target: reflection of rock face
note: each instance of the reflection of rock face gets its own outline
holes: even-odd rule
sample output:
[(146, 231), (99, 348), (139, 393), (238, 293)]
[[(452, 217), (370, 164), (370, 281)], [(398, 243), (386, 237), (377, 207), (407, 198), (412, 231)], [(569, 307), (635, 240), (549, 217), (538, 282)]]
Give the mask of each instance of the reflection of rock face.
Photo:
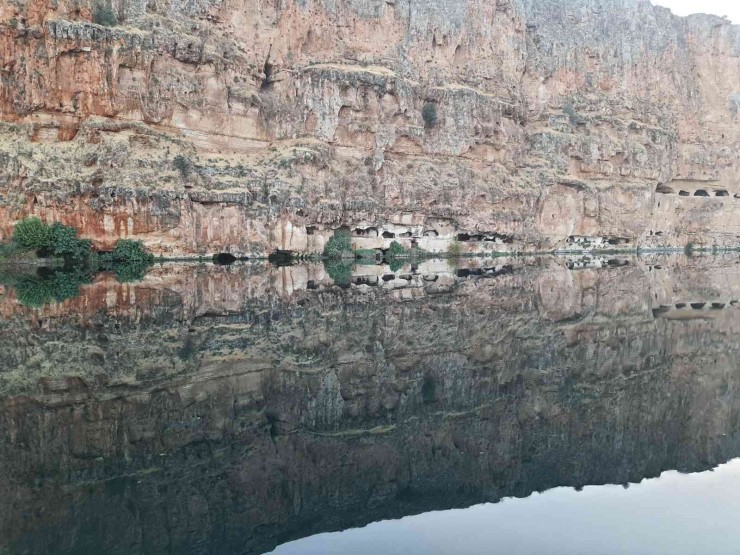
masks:
[(624, 240), (630, 245), (737, 244), (739, 202), (738, 128), (740, 31), (726, 20), (713, 16), (674, 17), (666, 10), (635, 0), (394, 0), (265, 0), (168, 2), (163, 0), (8, 0), (0, 8), (0, 52), (4, 53), (0, 94), (0, 240), (10, 232), (13, 221), (31, 213), (77, 226), (101, 247), (129, 235), (145, 240), (156, 252), (190, 254), (227, 252), (318, 251), (336, 227), (414, 230), (400, 241), (443, 251), (457, 234), (498, 234), (512, 243), (464, 244), (467, 250), (523, 250), (563, 246), (570, 235)]
[[(13, 552), (212, 553), (262, 552), (287, 539), (427, 510), (467, 505), (559, 486), (632, 482), (668, 469), (702, 470), (740, 454), (738, 379), (740, 312), (728, 302), (740, 295), (740, 282), (730, 282), (735, 262), (677, 260), (571, 272), (557, 261), (512, 262), (512, 271), (495, 277), (449, 278), (445, 289), (426, 279), (415, 296), (402, 296), (404, 290), (368, 286), (304, 288), (301, 283), (322, 282), (319, 268), (284, 268), (261, 272), (243, 267), (155, 272), (144, 284), (124, 286), (127, 295), (102, 295), (123, 287), (102, 281), (86, 288), (82, 298), (40, 311), (4, 308), (0, 338), (5, 396), (0, 403), (0, 537)], [(727, 298), (727, 306), (708, 317), (668, 318), (659, 307)]]

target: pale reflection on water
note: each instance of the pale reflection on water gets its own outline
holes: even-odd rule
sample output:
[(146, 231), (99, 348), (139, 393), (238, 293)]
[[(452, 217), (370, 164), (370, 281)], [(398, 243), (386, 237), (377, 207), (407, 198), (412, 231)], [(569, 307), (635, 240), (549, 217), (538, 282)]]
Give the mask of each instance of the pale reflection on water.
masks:
[(740, 550), (740, 458), (711, 471), (686, 475), (670, 470), (659, 477), (625, 487), (617, 485), (587, 486), (580, 491), (570, 488), (558, 488), (523, 499), (508, 498), (497, 504), (482, 504), (467, 509), (433, 512), (392, 521), (385, 521), (342, 532), (318, 535), (285, 544), (270, 552), (275, 555), (417, 555), (471, 555), (508, 554), (531, 555), (563, 554), (574, 555), (664, 555), (737, 554)]

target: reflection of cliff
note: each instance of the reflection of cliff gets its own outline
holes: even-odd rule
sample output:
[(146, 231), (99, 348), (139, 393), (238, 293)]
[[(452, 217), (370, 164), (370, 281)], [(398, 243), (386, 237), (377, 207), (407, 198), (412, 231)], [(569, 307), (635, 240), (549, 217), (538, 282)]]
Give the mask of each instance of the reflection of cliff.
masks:
[[(674, 292), (681, 297), (730, 298), (736, 285), (726, 281), (735, 263), (676, 260), (659, 264), (631, 260), (628, 266), (572, 272), (556, 261), (512, 262), (512, 270), (492, 279), (451, 276), (420, 282), (420, 291), (357, 285), (345, 290), (324, 285), (318, 269), (303, 267), (256, 272), (245, 268), (206, 268), (151, 275), (140, 287), (95, 283), (72, 309), (16, 310), (1, 321), (0, 352), (8, 392), (0, 408), (0, 536), (12, 552), (206, 553), (263, 552), (285, 539), (433, 509), (466, 505), (558, 486), (636, 481), (669, 468), (701, 470), (740, 454), (738, 374), (740, 310), (728, 307), (709, 319), (668, 319), (652, 312)], [(19, 378), (21, 365), (42, 382)]]

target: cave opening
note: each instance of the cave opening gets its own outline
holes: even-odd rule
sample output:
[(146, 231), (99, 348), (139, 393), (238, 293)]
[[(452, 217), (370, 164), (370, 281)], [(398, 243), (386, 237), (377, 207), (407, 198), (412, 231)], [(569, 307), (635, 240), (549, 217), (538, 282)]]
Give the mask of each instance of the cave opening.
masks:
[(680, 190), (682, 191), (679, 191), (679, 196), (687, 197), (690, 196), (690, 193), (684, 190)]
[(710, 196), (708, 192), (706, 190), (700, 189), (694, 193), (695, 198), (696, 197), (708, 197)]
[(729, 196), (729, 192), (725, 190), (719, 190), (715, 192), (715, 196), (718, 197), (727, 197)]
[(357, 237), (368, 237), (375, 238), (379, 236), (378, 228), (370, 227), (365, 229), (361, 228), (356, 228), (354, 231), (354, 235)]
[(264, 78), (261, 83), (260, 88), (260, 92), (265, 92), (269, 91), (273, 88), (274, 82), (274, 65), (270, 62), (268, 53), (268, 57), (264, 64), (263, 69)]
[(383, 238), (388, 239), (392, 239), (396, 237), (395, 233), (393, 233), (389, 231), (384, 231), (382, 235)]

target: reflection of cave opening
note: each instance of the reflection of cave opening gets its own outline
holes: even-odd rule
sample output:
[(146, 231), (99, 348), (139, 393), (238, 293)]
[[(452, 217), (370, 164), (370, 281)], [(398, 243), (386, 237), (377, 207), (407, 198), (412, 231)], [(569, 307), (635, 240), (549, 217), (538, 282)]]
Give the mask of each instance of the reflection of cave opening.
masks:
[(691, 303), (691, 308), (695, 310), (699, 310), (703, 309), (706, 305), (706, 303)]
[(352, 277), (352, 284), (357, 285), (378, 286), (379, 281), (377, 276), (356, 276)]
[(690, 196), (690, 193), (686, 191), (682, 190), (680, 191), (679, 192), (679, 196), (683, 196), (686, 197)]
[(433, 378), (429, 377), (425, 377), (423, 381), (421, 390), (422, 398), (423, 403), (433, 403), (437, 401), (436, 388), (436, 383)]
[(218, 265), (229, 265), (234, 263), (237, 259), (233, 254), (229, 253), (218, 253), (213, 256), (213, 262)]
[(719, 190), (715, 192), (715, 196), (718, 197), (727, 197), (729, 196), (729, 192), (725, 190)]
[(687, 304), (685, 303), (678, 303), (675, 305), (676, 309), (683, 309), (687, 307)]
[(284, 250), (278, 250), (268, 255), (268, 261), (271, 263), (280, 267), (285, 266), (291, 266), (297, 263), (296, 253), (292, 251)]
[(716, 310), (721, 310), (725, 308), (725, 303), (721, 303), (717, 302), (716, 303), (712, 303), (711, 308), (711, 309)]
[(708, 192), (706, 190), (700, 189), (694, 193), (695, 198), (696, 197), (708, 197), (710, 196)]
[(395, 274), (387, 274), (382, 277), (382, 278), (384, 282), (389, 282), (395, 280), (396, 278)]

